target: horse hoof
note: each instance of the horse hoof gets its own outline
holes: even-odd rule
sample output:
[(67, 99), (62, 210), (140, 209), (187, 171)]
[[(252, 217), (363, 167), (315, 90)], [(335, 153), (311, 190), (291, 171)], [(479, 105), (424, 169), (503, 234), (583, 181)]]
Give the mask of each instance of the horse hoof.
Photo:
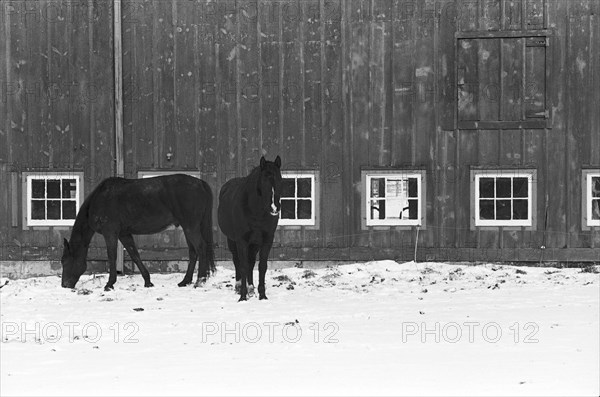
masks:
[(268, 300), (267, 296), (263, 294), (259, 296), (259, 300)]
[(110, 285), (106, 285), (104, 288), (105, 291), (108, 292), (112, 290), (114, 290), (114, 286)]
[(148, 283), (145, 283), (144, 287), (147, 288), (154, 287), (154, 284), (150, 282), (146, 282)]
[(189, 281), (183, 280), (182, 282), (178, 283), (178, 286), (181, 287), (185, 287), (189, 285), (190, 283), (191, 285), (191, 281)]
[(238, 302), (247, 301), (247, 297), (243, 296), (241, 296), (238, 301)]
[(199, 278), (194, 285), (194, 288), (203, 287), (206, 283), (206, 278)]

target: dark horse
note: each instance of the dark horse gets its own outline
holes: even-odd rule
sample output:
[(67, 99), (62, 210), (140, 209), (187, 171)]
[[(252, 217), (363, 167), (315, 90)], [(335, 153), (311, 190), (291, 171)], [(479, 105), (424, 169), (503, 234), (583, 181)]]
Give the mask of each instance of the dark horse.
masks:
[(232, 254), (236, 272), (236, 281), (240, 283), (240, 301), (247, 300), (248, 286), (253, 287), (253, 272), (257, 253), (259, 253), (259, 299), (267, 299), (265, 292), (265, 276), (268, 258), (278, 223), (280, 210), (281, 176), (281, 160), (278, 155), (274, 162), (267, 162), (263, 156), (260, 161), (260, 166), (255, 168), (247, 177), (231, 179), (222, 186), (219, 197), (218, 222), (221, 229), (227, 238), (228, 246)]
[(213, 246), (212, 219), (213, 198), (211, 188), (206, 182), (187, 175), (178, 174), (144, 179), (109, 178), (102, 181), (83, 203), (77, 215), (72, 231), (70, 241), (64, 240), (64, 249), (62, 259), (62, 287), (73, 288), (87, 268), (86, 259), (89, 245), (94, 233), (100, 233), (104, 238), (106, 243), (110, 273), (105, 290), (113, 289), (117, 278), (116, 265), (118, 239), (122, 242), (134, 263), (138, 266), (146, 287), (153, 287), (148, 270), (143, 264), (134, 242), (133, 235), (158, 233), (171, 225), (182, 227), (189, 249), (189, 264), (184, 279), (177, 285), (184, 286), (191, 283), (197, 259), (200, 256), (197, 285), (205, 279), (215, 270)]

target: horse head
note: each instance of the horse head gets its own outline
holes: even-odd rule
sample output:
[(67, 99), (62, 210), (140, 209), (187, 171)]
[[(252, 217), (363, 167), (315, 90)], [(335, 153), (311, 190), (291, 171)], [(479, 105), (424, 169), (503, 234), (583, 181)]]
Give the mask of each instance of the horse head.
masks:
[(263, 155), (260, 161), (260, 171), (257, 186), (257, 192), (263, 207), (264, 211), (275, 217), (279, 217), (281, 205), (280, 201), (282, 181), (281, 170), (281, 160), (278, 155), (274, 162), (266, 161)]
[(64, 243), (63, 254), (61, 259), (62, 269), (62, 275), (61, 284), (63, 288), (74, 288), (80, 277), (86, 270), (87, 266), (85, 258), (77, 254), (73, 248), (65, 238)]

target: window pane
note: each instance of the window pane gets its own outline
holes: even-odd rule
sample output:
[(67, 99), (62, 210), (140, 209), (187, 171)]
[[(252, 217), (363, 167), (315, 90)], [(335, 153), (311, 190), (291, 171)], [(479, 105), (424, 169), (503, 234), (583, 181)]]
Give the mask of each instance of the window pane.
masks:
[(600, 177), (592, 177), (592, 197), (600, 197)]
[(60, 180), (47, 180), (47, 198), (61, 198)]
[(496, 197), (499, 198), (507, 198), (511, 197), (511, 178), (497, 178), (496, 181)]
[(395, 199), (390, 199), (386, 200), (386, 205), (385, 210), (386, 214), (385, 219), (400, 219), (408, 217), (408, 204), (407, 200), (403, 199), (399, 199), (393, 198)]
[(285, 200), (281, 199), (281, 218), (284, 219), (296, 219), (295, 214), (295, 200)]
[(281, 197), (295, 197), (295, 178), (283, 178), (282, 181), (282, 188)]
[(76, 199), (76, 183), (75, 179), (63, 179), (62, 182), (62, 198)]
[(32, 211), (31, 209), (32, 214), (31, 215), (32, 219), (38, 220), (42, 220), (46, 219), (45, 210), (45, 201), (41, 200), (32, 200)]
[(311, 197), (311, 178), (299, 178), (297, 179), (298, 189), (298, 197)]
[(418, 197), (417, 180), (417, 178), (409, 178), (408, 181), (408, 197), (412, 197), (414, 198)]
[(370, 193), (370, 197), (375, 198), (381, 197), (385, 197), (385, 179), (383, 178), (372, 178), (371, 181)]
[(479, 183), (479, 187), (480, 197), (483, 198), (494, 198), (494, 179), (492, 178), (480, 178)]
[(494, 200), (480, 200), (480, 213), (479, 215), (480, 219), (485, 220), (493, 220), (494, 218)]
[(371, 206), (370, 211), (371, 215), (371, 219), (385, 219), (385, 200), (371, 200)]
[(511, 218), (511, 200), (497, 200), (496, 203), (496, 220), (510, 220)]
[(57, 200), (48, 200), (47, 203), (47, 219), (61, 219), (61, 201)]
[(407, 179), (388, 179), (386, 183), (385, 197), (392, 198), (400, 197), (403, 198), (407, 197), (408, 183)]
[(526, 200), (514, 200), (513, 203), (513, 219), (528, 219), (528, 201)]
[(379, 187), (378, 185), (379, 197), (386, 197), (387, 195), (385, 188), (386, 190), (386, 179), (384, 178), (379, 178), (378, 181)]
[(311, 211), (312, 213), (311, 206), (311, 200), (299, 200), (297, 201), (298, 211), (298, 219), (311, 219)]
[(518, 198), (516, 197), (524, 198), (528, 197), (528, 180), (527, 178), (519, 177), (515, 177), (513, 180), (513, 197)]
[[(418, 200), (414, 200), (410, 199), (412, 200), (408, 200), (408, 207), (409, 205), (408, 214), (408, 219), (414, 220), (417, 219), (418, 209)], [(406, 212), (403, 213), (406, 214)]]
[(32, 198), (45, 198), (45, 180), (33, 179), (32, 182)]
[(71, 200), (66, 200), (62, 202), (63, 210), (63, 219), (75, 219), (76, 215), (76, 202)]
[(600, 201), (599, 199), (595, 199), (593, 200), (592, 201), (592, 219), (595, 220), (600, 220)]

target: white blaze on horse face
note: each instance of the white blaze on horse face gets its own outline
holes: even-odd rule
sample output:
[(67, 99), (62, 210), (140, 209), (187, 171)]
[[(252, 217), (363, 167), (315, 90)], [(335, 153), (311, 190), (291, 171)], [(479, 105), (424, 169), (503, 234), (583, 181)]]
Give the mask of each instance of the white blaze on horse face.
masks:
[(275, 204), (275, 200), (274, 189), (272, 186), (272, 196), (271, 209), (271, 213), (273, 216), (277, 216), (279, 214), (277, 208)]

